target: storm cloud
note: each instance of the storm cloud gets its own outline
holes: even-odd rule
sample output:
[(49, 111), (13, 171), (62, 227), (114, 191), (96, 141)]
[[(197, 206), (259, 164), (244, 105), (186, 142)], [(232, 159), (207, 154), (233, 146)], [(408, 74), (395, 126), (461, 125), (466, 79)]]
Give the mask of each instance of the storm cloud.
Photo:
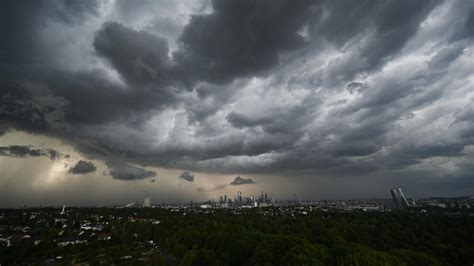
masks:
[(58, 159), (61, 155), (59, 152), (53, 149), (36, 149), (32, 147), (23, 145), (12, 145), (4, 147), (0, 147), (0, 156), (18, 157), (22, 158), (29, 157), (36, 157), (43, 156), (48, 157), (52, 160), (54, 160)]
[(305, 45), (305, 39), (299, 33), (305, 25), (318, 16), (319, 8), (315, 2), (304, 0), (295, 2), (289, 1), (242, 1), (238, 2), (227, 0), (223, 1), (213, 1), (213, 13), (193, 16), (180, 37), (180, 48), (174, 55), (176, 61), (180, 64), (183, 71), (192, 78), (218, 83), (227, 82), (237, 77), (261, 75), (267, 70), (278, 64), (280, 53), (298, 49)]
[(157, 176), (155, 171), (148, 171), (142, 168), (122, 162), (118, 161), (109, 161), (105, 163), (109, 169), (109, 171), (113, 178), (121, 180), (137, 180), (149, 178)]
[(228, 185), (236, 186), (250, 184), (256, 184), (256, 182), (249, 178), (248, 179), (238, 176)]
[(168, 54), (169, 50), (167, 40), (143, 31), (139, 32), (124, 26), (116, 22), (106, 22), (96, 34), (94, 40), (94, 47), (98, 54), (105, 58), (121, 75), (125, 79), (130, 82), (153, 82), (159, 85), (167, 79), (169, 79), (169, 72), (170, 64)]
[(91, 173), (96, 171), (96, 167), (94, 163), (86, 161), (80, 160), (71, 168), (70, 168), (69, 172), (73, 174), (84, 174)]
[(33, 157), (41, 156), (42, 154), (41, 150), (37, 149), (32, 149), (27, 146), (13, 145), (12, 146), (4, 147), (0, 147), (0, 155), (18, 157), (34, 156)]
[[(50, 137), (72, 146), (87, 158), (105, 162), (113, 179), (136, 180), (154, 177), (156, 173), (141, 167), (162, 167), (196, 172), (236, 175), (258, 174), (291, 178), (321, 177), (354, 180), (365, 177), (376, 183), (380, 176), (414, 184), (418, 178), (429, 181), (430, 174), (444, 177), (430, 187), (465, 179), (473, 165), (471, 158), (474, 141), (474, 84), (472, 79), (474, 40), (474, 4), (470, 1), (305, 1), (278, 0), (274, 1), (198, 1), (191, 3), (178, 3), (163, 1), (112, 2), (91, 0), (78, 3), (67, 1), (5, 1), (0, 29), (5, 37), (0, 46), (0, 135), (17, 130)], [(0, 148), (0, 155), (19, 158), (41, 156), (59, 158), (61, 154), (43, 149), (38, 150), (19, 144)], [(193, 182), (195, 177), (187, 171), (178, 178)], [(254, 180), (239, 178), (233, 185), (245, 184)]]
[(194, 182), (194, 175), (189, 172), (185, 171), (178, 177), (181, 179), (183, 179), (189, 182)]

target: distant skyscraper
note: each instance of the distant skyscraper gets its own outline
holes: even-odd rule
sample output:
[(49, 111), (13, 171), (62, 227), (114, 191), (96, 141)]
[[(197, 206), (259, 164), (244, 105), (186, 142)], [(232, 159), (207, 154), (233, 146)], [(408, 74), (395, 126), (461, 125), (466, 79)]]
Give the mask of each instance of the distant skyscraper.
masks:
[(146, 196), (144, 200), (143, 207), (149, 208), (150, 206), (151, 208), (151, 198), (149, 195), (147, 198)]
[(240, 205), (241, 203), (242, 205), (242, 192), (240, 191), (238, 191), (238, 195), (237, 199)]
[(410, 206), (401, 188), (396, 189), (398, 190), (400, 197), (401, 195), (402, 205), (404, 208), (408, 208)]
[(401, 188), (393, 188), (390, 190), (392, 198), (396, 207), (401, 209), (406, 208), (410, 207), (409, 206), (408, 202)]

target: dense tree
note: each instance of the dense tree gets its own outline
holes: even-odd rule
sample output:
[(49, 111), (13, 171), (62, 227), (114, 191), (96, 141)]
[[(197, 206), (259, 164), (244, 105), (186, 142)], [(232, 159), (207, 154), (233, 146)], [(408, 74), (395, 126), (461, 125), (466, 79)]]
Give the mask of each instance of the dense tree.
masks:
[[(123, 257), (131, 256), (136, 263), (141, 259), (141, 264), (165, 265), (471, 265), (474, 261), (474, 218), (466, 211), (454, 216), (434, 211), (428, 215), (413, 211), (382, 212), (367, 212), (357, 211), (349, 212), (309, 210), (303, 215), (300, 208), (267, 208), (244, 210), (186, 210), (174, 211), (163, 209), (121, 209), (99, 208), (70, 210), (71, 220), (91, 220), (96, 217), (107, 224), (104, 230), (109, 231), (113, 238), (109, 241), (97, 241), (93, 239), (86, 245), (59, 247), (57, 243), (58, 232), (64, 230), (64, 235), (71, 236), (77, 235), (80, 230), (73, 226), (55, 229), (53, 215), (39, 224), (37, 219), (30, 220), (23, 218), (23, 210), (4, 211), (5, 217), (17, 217), (4, 220), (3, 227), (22, 224), (31, 228), (31, 234), (44, 240), (35, 246), (30, 242), (15, 243), (12, 247), (0, 247), (0, 264), (42, 264), (48, 259), (61, 254), (64, 262), (100, 264), (135, 264)], [(160, 220), (152, 224), (151, 220)], [(41, 210), (47, 214), (49, 210)]]

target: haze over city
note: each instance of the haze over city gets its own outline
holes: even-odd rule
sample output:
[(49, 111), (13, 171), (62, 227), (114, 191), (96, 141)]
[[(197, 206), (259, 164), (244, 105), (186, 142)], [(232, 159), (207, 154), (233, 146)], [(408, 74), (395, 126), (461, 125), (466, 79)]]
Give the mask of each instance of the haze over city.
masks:
[(391, 198), (390, 189), (401, 186), (407, 198), (449, 196), (472, 196), (474, 189), (474, 1), (468, 1), (170, 1), (94, 1), (5, 1), (1, 3), (0, 82), (0, 207), (52, 205), (90, 206), (121, 205), (151, 196), (154, 203), (203, 201), (223, 195), (234, 196), (241, 190), (245, 196), (259, 196), (262, 190), (274, 199), (302, 198), (306, 200)]

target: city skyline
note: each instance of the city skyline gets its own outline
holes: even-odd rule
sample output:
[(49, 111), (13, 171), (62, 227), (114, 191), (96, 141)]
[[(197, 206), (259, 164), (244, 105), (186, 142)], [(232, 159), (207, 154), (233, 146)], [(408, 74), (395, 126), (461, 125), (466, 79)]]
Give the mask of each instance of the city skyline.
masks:
[(260, 198), (260, 191), (291, 200), (295, 194), (306, 200), (391, 198), (390, 189), (401, 187), (409, 198), (471, 196), (474, 190), (474, 3), (470, 1), (306, 1), (242, 1), (216, 0), (182, 1), (160, 0), (8, 1), (0, 4), (4, 14), (0, 28), (4, 36), (0, 47), (0, 207), (65, 205), (70, 206), (121, 205), (150, 197), (155, 202), (196, 202), (240, 192)]

